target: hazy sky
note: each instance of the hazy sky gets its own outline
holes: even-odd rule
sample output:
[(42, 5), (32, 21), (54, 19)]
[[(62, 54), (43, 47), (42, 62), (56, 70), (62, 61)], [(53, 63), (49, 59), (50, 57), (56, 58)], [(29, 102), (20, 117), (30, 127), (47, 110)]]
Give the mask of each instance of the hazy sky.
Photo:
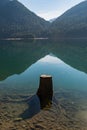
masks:
[(85, 0), (17, 0), (24, 4), (27, 8), (34, 12), (39, 16), (47, 20), (54, 18), (59, 16), (67, 10), (71, 8), (73, 6)]

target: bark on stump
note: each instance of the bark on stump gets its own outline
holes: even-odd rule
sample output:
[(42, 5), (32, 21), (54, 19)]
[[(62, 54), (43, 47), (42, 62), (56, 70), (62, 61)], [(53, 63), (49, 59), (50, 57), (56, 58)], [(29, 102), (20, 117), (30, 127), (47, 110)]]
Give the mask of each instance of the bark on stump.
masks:
[(52, 76), (50, 75), (41, 75), (40, 78), (39, 89), (38, 87), (37, 96), (39, 97), (40, 101), (41, 108), (43, 108), (47, 105), (51, 103), (52, 103), (53, 89)]

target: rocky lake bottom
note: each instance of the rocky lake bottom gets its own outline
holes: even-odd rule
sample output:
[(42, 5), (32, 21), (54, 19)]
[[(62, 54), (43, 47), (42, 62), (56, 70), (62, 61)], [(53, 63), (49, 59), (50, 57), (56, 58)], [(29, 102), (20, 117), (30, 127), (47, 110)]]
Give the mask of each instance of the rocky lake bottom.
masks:
[[(33, 95), (23, 94), (11, 94), (13, 95), (9, 94), (7, 95), (1, 94), (0, 99), (0, 130), (87, 130), (87, 96), (86, 92), (70, 90), (68, 89), (62, 89), (55, 93), (54, 94), (55, 101), (54, 99), (50, 107), (49, 106), (49, 105), (45, 108), (41, 110), (36, 114), (34, 114), (30, 119), (28, 116), (29, 105), (27, 102), (32, 96)], [(22, 116), (24, 112), (27, 112), (23, 115), (25, 116)]]

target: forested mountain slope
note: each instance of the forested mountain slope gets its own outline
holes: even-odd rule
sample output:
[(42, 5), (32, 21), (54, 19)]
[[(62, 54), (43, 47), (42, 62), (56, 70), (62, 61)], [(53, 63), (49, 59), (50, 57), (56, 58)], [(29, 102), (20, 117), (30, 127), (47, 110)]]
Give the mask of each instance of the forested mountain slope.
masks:
[(84, 1), (65, 12), (65, 13), (56, 19), (51, 25), (48, 31), (48, 35), (51, 37), (57, 37), (55, 38), (60, 37), (87, 37), (87, 1)]
[(19, 37), (25, 37), (23, 38), (35, 36), (37, 37), (48, 27), (49, 23), (50, 22), (48, 22), (34, 14), (34, 13), (27, 9), (26, 7), (16, 0), (0, 0), (0, 38), (4, 38)]

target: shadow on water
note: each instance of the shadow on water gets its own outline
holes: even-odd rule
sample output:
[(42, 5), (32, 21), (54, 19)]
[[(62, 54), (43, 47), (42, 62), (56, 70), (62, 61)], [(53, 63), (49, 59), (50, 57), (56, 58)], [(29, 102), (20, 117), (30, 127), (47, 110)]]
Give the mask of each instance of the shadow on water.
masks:
[(37, 114), (42, 110), (44, 111), (46, 110), (44, 109), (49, 110), (52, 106), (53, 102), (57, 104), (58, 104), (58, 102), (54, 96), (53, 95), (52, 102), (52, 103), (48, 103), (45, 107), (41, 108), (40, 100), (38, 96), (37, 95), (33, 95), (31, 98), (27, 99), (27, 103), (29, 107), (28, 106), (28, 110), (27, 108), (21, 115), (18, 116), (21, 117), (23, 120), (31, 118)]
[(31, 98), (27, 99), (27, 102), (29, 106), (29, 108), (23, 112), (20, 116), (21, 117), (24, 119), (32, 118), (34, 115), (40, 112), (40, 103), (39, 99), (37, 95), (32, 96)]

